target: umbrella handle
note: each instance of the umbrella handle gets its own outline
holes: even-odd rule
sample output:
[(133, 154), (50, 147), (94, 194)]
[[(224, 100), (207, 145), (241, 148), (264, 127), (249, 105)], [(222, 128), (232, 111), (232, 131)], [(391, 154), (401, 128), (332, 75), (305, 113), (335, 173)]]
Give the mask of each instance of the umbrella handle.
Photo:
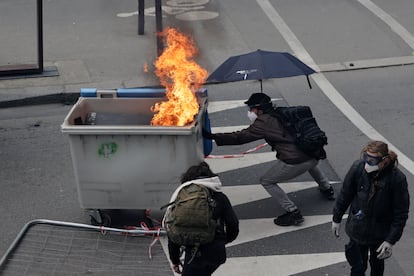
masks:
[(310, 81), (309, 76), (310, 75), (306, 75), (307, 81), (310, 88), (311, 90), (312, 88)]
[(260, 83), (261, 93), (263, 93), (262, 83), (262, 79), (260, 79)]

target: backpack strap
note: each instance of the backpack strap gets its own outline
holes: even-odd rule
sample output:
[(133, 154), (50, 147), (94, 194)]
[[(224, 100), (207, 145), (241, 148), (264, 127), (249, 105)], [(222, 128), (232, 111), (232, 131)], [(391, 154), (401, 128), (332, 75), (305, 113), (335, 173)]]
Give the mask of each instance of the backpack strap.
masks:
[(284, 108), (282, 107), (275, 107), (277, 108), (273, 108), (270, 112), (267, 112), (273, 117), (277, 119), (282, 127), (284, 132), (287, 133), (292, 136), (292, 141), (285, 141), (287, 140), (279, 141), (275, 141), (275, 142), (283, 144), (295, 144), (295, 137), (291, 135), (294, 131), (293, 130), (289, 130), (289, 122), (285, 115), (281, 112), (281, 108)]
[(191, 249), (191, 257), (189, 261), (188, 260), (188, 264), (189, 264), (193, 261), (196, 256), (200, 246), (199, 242), (198, 244), (197, 244), (193, 247)]
[(175, 202), (175, 201), (168, 203), (160, 207), (160, 210), (163, 210), (168, 207), (176, 203)]

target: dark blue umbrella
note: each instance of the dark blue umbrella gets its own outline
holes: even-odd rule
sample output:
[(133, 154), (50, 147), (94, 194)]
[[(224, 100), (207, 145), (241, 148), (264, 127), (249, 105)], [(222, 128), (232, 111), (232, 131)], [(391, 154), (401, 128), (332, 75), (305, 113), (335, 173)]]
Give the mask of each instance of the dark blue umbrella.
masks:
[(289, 53), (285, 52), (278, 52), (264, 51), (259, 49), (259, 50), (245, 54), (230, 57), (222, 64), (207, 78), (207, 82), (212, 83), (230, 82), (246, 80), (260, 80), (261, 90), (262, 92), (262, 79), (293, 77), (293, 76), (306, 75), (310, 89), (311, 87), (309, 75), (315, 73), (314, 70)]

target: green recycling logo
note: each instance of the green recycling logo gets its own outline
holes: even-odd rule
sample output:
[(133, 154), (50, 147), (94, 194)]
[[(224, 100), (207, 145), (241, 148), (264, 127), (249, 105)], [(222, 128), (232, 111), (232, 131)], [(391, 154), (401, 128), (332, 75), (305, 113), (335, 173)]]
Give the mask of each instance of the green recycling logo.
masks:
[(98, 151), (99, 156), (103, 157), (108, 158), (116, 153), (117, 149), (117, 144), (113, 142), (108, 142), (110, 143), (102, 143), (99, 148)]

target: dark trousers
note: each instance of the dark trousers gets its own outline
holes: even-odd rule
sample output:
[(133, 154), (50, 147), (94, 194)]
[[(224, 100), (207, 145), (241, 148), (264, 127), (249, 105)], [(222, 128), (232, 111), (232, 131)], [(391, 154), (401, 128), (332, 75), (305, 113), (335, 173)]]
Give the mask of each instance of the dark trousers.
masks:
[(192, 248), (186, 249), (183, 270), (181, 276), (211, 276), (214, 271), (222, 264), (226, 261), (225, 241), (218, 240), (220, 241), (215, 240), (210, 244), (205, 245), (200, 247), (194, 256), (194, 252)]
[(367, 269), (368, 257), (368, 251), (369, 253), (369, 260), (371, 271), (371, 276), (383, 276), (384, 270), (384, 260), (377, 259), (377, 253), (376, 251), (379, 245), (363, 245), (359, 244), (352, 240), (345, 246), (345, 252), (346, 258), (348, 262), (351, 266), (351, 276), (364, 276)]

